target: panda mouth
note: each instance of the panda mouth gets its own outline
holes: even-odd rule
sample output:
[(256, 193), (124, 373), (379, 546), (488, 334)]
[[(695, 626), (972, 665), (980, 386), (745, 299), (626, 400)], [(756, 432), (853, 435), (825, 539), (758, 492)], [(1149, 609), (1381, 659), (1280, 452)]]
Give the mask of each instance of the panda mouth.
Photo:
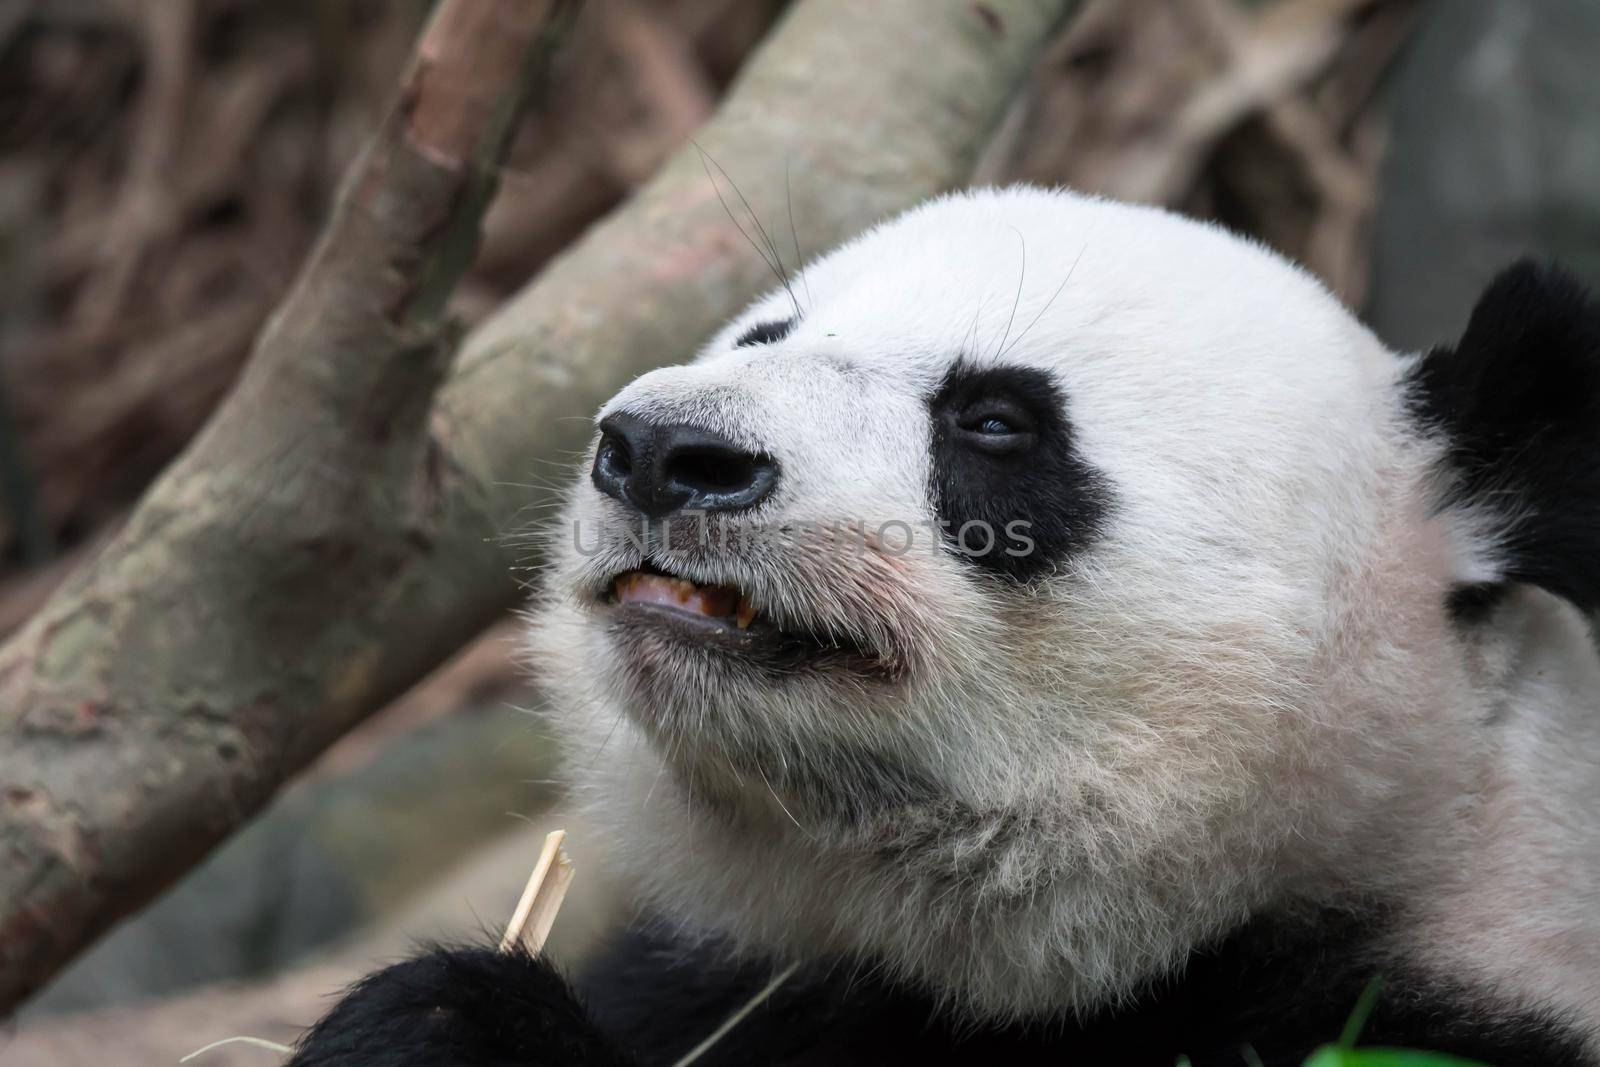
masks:
[(722, 627), (731, 626), (738, 630), (747, 630), (760, 614), (755, 605), (737, 588), (724, 585), (702, 585), (652, 568), (626, 571), (613, 578), (610, 594), (611, 601), (619, 606), (661, 610), (703, 620)]
[(697, 582), (648, 562), (613, 576), (601, 597), (610, 610), (612, 631), (631, 648), (650, 654), (652, 660), (669, 651), (677, 655), (737, 662), (754, 669), (785, 673), (801, 668), (843, 667), (875, 674), (884, 659), (867, 642), (837, 632), (819, 633), (786, 619), (781, 620), (738, 586)]

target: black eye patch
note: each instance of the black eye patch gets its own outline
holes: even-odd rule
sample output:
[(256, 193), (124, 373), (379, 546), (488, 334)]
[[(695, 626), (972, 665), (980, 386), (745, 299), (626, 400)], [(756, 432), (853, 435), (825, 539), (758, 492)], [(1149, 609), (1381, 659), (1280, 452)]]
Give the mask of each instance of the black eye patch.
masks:
[(1077, 455), (1062, 390), (1048, 373), (1031, 367), (1003, 366), (979, 369), (958, 361), (928, 401), (932, 425), (930, 487), (945, 543), (976, 566), (1021, 580), (1048, 572), (1099, 534), (1112, 499), (1106, 479)]
[(778, 342), (788, 336), (797, 323), (797, 319), (791, 319), (759, 323), (751, 327), (736, 340), (735, 347), (747, 347)]

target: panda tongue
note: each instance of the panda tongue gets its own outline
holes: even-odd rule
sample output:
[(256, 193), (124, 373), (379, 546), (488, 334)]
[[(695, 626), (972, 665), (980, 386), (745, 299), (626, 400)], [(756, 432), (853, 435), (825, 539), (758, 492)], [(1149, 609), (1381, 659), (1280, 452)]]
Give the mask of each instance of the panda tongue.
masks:
[(683, 579), (633, 570), (618, 577), (614, 584), (614, 593), (618, 603), (650, 604), (668, 607), (713, 618), (733, 618), (740, 629), (746, 628), (756, 615), (755, 610), (736, 589), (724, 586), (700, 586)]

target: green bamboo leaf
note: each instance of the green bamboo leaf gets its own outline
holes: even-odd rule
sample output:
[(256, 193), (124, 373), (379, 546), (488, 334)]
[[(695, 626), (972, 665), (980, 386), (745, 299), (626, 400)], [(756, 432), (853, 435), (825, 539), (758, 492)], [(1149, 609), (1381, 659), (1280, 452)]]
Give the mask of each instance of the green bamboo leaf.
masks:
[(1348, 1019), (1338, 1042), (1339, 1047), (1345, 1049), (1353, 1049), (1372, 1012), (1375, 1008), (1382, 989), (1383, 980), (1381, 975), (1375, 975), (1365, 987)]

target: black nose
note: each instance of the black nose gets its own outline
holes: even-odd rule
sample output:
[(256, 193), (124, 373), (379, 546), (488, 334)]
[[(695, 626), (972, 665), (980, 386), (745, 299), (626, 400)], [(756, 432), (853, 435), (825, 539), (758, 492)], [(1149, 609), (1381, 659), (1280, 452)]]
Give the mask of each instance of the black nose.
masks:
[(653, 423), (627, 413), (615, 413), (600, 421), (601, 436), (592, 471), (593, 484), (604, 493), (634, 506), (647, 517), (658, 520), (678, 511), (727, 512), (749, 509), (766, 497), (777, 482), (777, 467), (773, 459), (747, 451), (719, 435), (691, 425)]

